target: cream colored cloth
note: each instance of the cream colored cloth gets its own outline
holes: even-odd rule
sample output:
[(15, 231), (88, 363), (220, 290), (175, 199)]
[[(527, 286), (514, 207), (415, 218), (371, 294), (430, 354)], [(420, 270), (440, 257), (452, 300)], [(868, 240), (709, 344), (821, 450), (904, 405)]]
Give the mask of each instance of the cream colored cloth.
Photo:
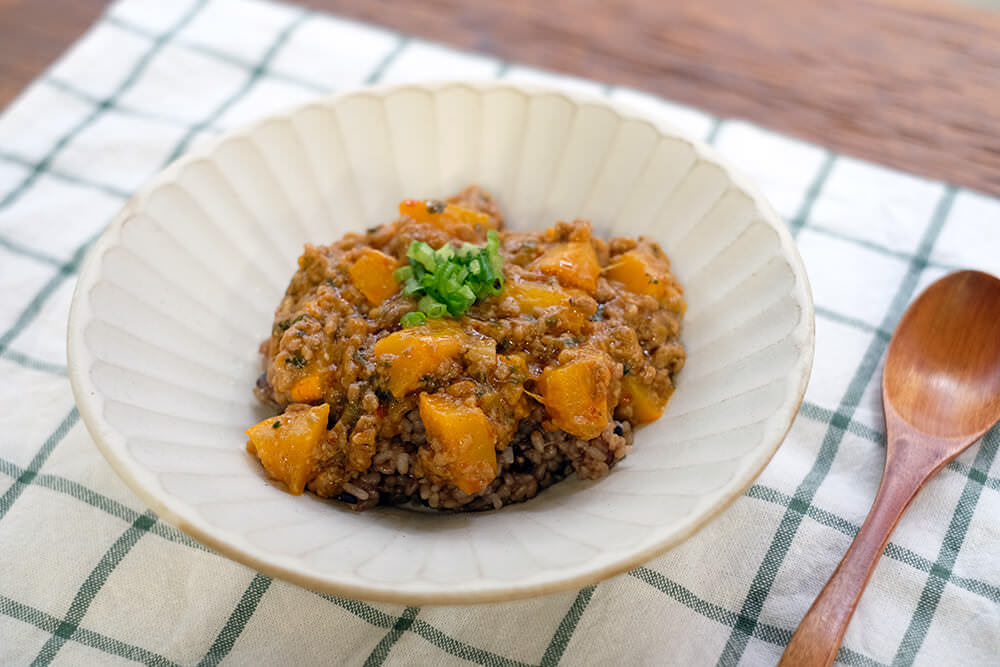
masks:
[[(742, 122), (719, 119), (629, 90), (560, 77), (301, 9), (253, 0), (122, 0), (0, 117), (0, 394), (6, 406), (0, 420), (0, 664), (115, 664), (136, 660), (152, 664), (376, 664), (774, 665), (791, 632), (846, 549), (873, 499), (884, 455), (879, 387), (881, 364), (891, 330), (908, 302), (933, 279), (956, 267), (974, 267), (1000, 274), (1000, 201), (837, 155)], [(401, 607), (324, 596), (266, 577), (204, 549), (152, 514), (109, 469), (79, 420), (66, 376), (64, 346), (67, 313), (79, 263), (88, 246), (135, 189), (168, 161), (205, 136), (323, 92), (348, 89), (375, 82), (496, 76), (547, 81), (626, 100), (705, 138), (760, 183), (797, 238), (818, 303), (816, 360), (806, 401), (789, 437), (763, 475), (733, 506), (687, 542), (647, 565), (593, 587), (528, 601), (472, 607)], [(873, 576), (838, 657), (845, 664), (998, 664), (1000, 652), (1000, 434), (997, 429), (937, 476), (907, 513)]]

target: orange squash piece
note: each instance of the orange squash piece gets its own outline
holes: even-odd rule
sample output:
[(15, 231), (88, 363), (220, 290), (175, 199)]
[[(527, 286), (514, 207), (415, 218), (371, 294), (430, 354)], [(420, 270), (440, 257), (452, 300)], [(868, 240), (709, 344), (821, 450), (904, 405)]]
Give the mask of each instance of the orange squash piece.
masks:
[(451, 233), (456, 233), (457, 227), (475, 228), (477, 225), (483, 229), (496, 229), (496, 225), (487, 214), (440, 201), (432, 200), (417, 200), (410, 199), (402, 201), (399, 205), (399, 214), (408, 216), (418, 222), (429, 223), (442, 230)]
[(308, 403), (320, 400), (324, 397), (325, 392), (323, 380), (320, 375), (308, 375), (296, 381), (293, 385), (290, 391), (290, 395), (293, 402), (298, 403)]
[(386, 371), (388, 389), (396, 398), (400, 398), (421, 386), (423, 377), (434, 372), (445, 360), (459, 355), (463, 348), (463, 337), (460, 331), (453, 326), (428, 324), (423, 326), (408, 328), (393, 333), (377, 341), (373, 349), (380, 372), (388, 364)]
[(547, 275), (554, 275), (563, 286), (580, 288), (592, 294), (596, 290), (597, 282), (601, 269), (596, 253), (593, 247), (589, 241), (571, 241), (550, 247), (538, 258), (533, 262), (532, 267)]
[(628, 290), (637, 294), (651, 295), (667, 305), (673, 311), (683, 315), (686, 309), (686, 304), (683, 299), (679, 288), (670, 277), (668, 266), (665, 262), (654, 257), (649, 253), (635, 248), (623, 254), (603, 270), (606, 278), (620, 283)]
[(422, 393), (420, 397), (419, 410), (430, 443), (436, 450), (435, 455), (429, 458), (437, 463), (436, 471), (465, 493), (473, 494), (483, 490), (495, 479), (497, 472), (496, 439), (492, 425), (483, 411), (446, 394), (434, 394)]
[(299, 496), (314, 473), (316, 451), (326, 432), (330, 406), (326, 403), (315, 407), (291, 406), (282, 415), (266, 419), (246, 430), (249, 440), (246, 449), (257, 456), (269, 477), (285, 483), (289, 492)]
[(393, 276), (393, 272), (398, 265), (397, 261), (392, 257), (372, 248), (365, 248), (360, 256), (348, 269), (349, 276), (352, 282), (372, 305), (378, 305), (396, 294), (400, 289), (399, 284)]
[(622, 379), (622, 403), (629, 402), (632, 407), (632, 416), (635, 421), (641, 424), (650, 423), (660, 418), (669, 399), (673, 392), (672, 386), (664, 397), (657, 396), (650, 386), (641, 383), (636, 377), (627, 376)]
[(516, 300), (522, 313), (531, 314), (538, 308), (543, 308), (555, 306), (562, 306), (568, 304), (568, 296), (562, 288), (545, 284), (517, 279), (508, 282), (505, 287), (505, 293)]
[(645, 253), (637, 250), (630, 250), (619, 257), (605, 269), (605, 276), (610, 280), (614, 280), (621, 283), (626, 289), (634, 293), (654, 296), (658, 297), (664, 294), (667, 284), (665, 274), (654, 264), (654, 260)]
[(579, 330), (585, 320), (583, 312), (573, 307), (571, 300), (573, 296), (582, 294), (577, 290), (569, 289), (556, 285), (552, 285), (520, 279), (514, 279), (507, 282), (505, 289), (505, 294), (513, 298), (518, 304), (522, 314), (536, 315), (536, 310), (557, 306), (564, 311), (566, 325), (573, 330)]
[(574, 436), (587, 440), (598, 437), (609, 422), (608, 397), (611, 374), (611, 362), (605, 353), (598, 350), (589, 350), (563, 365), (546, 369), (540, 381), (543, 401), (552, 421), (557, 427)]

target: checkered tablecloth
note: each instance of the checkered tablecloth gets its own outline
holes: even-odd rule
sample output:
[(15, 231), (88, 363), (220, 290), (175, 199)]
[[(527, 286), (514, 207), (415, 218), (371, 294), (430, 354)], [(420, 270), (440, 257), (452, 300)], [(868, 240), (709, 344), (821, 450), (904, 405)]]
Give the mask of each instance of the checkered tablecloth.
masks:
[[(122, 0), (0, 116), (0, 497), (0, 664), (292, 664), (563, 664), (772, 665), (857, 530), (874, 496), (885, 452), (879, 390), (882, 360), (896, 319), (925, 285), (954, 268), (977, 268), (1000, 274), (1000, 200), (851, 159), (741, 122), (712, 117), (638, 92), (545, 73), (297, 8), (253, 0)], [(67, 313), (81, 257), (128, 196), (151, 175), (204, 136), (321, 93), (374, 83), (419, 79), (494, 77), (546, 81), (626, 100), (705, 138), (760, 183), (797, 238), (818, 304), (816, 360), (805, 403), (787, 440), (761, 478), (732, 507), (686, 543), (640, 568), (595, 586), (535, 600), (470, 607), (403, 607), (320, 595), (251, 571), (200, 546), (150, 512), (109, 469), (79, 420), (66, 376), (64, 345)], [(983, 665), (1000, 663), (1000, 432), (997, 428), (930, 482), (896, 530), (853, 620), (838, 659), (847, 665)]]

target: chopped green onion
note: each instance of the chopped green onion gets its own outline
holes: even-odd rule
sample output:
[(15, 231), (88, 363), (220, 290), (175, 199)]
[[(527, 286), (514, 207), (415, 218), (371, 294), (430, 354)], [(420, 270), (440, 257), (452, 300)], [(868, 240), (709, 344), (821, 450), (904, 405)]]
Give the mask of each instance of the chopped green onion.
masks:
[(455, 251), (453, 247), (450, 243), (447, 243), (435, 251), (435, 257), (438, 263), (442, 263), (447, 262), (455, 256)]
[(422, 285), (415, 279), (415, 278), (411, 277), (406, 280), (403, 290), (404, 294), (409, 295), (415, 294), (423, 289)]
[(433, 296), (425, 295), (418, 301), (418, 307), (421, 312), (426, 314), (429, 319), (436, 319), (442, 317), (446, 311), (446, 306), (438, 301)]
[(420, 241), (416, 241), (410, 244), (407, 255), (411, 262), (417, 262), (427, 270), (432, 272), (437, 269), (437, 264), (434, 250), (427, 243)]
[(404, 326), (412, 326), (447, 315), (458, 317), (464, 314), (477, 300), (501, 293), (504, 285), (502, 269), (503, 259), (499, 252), (499, 238), (495, 230), (488, 230), (485, 247), (464, 242), (460, 248), (448, 243), (436, 250), (423, 241), (412, 241), (407, 253), (410, 263), (394, 271), (394, 278), (403, 285), (403, 293), (418, 299), (418, 313), (408, 313), (401, 321)]
[(470, 307), (476, 300), (476, 293), (467, 285), (462, 285), (459, 290), (453, 293), (449, 297), (449, 304), (455, 306), (454, 310), (458, 311), (456, 315), (462, 313)]
[(400, 320), (401, 325), (406, 328), (421, 325), (426, 323), (428, 317), (423, 313), (418, 311), (406, 313)]

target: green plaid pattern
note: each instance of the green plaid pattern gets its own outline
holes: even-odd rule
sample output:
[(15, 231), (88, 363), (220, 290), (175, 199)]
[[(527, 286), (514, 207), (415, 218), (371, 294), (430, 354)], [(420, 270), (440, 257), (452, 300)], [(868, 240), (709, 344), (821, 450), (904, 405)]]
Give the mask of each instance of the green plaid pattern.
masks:
[[(0, 117), (0, 394), (9, 406), (0, 422), (0, 664), (99, 664), (134, 661), (155, 665), (288, 663), (545, 665), (566, 664), (772, 664), (861, 524), (879, 482), (884, 444), (879, 388), (882, 361), (892, 329), (908, 303), (931, 281), (960, 266), (1000, 273), (1000, 201), (861, 162), (741, 122), (717, 118), (634, 91), (556, 75), (450, 49), (372, 27), (259, 0), (121, 0)], [(817, 357), (806, 401), (786, 442), (759, 480), (733, 506), (692, 539), (643, 567), (592, 587), (533, 600), (468, 607), (405, 607), (324, 596), (257, 574), (202, 547), (149, 512), (112, 473), (81, 426), (65, 376), (64, 327), (77, 271), (87, 248), (128, 197), (149, 176), (195, 143), (233, 125), (318, 94), (376, 82), (497, 77), (545, 82), (609, 96), (646, 109), (707, 140), (758, 181), (798, 239), (817, 302)], [(915, 502), (886, 549), (838, 657), (846, 665), (995, 664), (1000, 656), (1000, 544), (995, 518), (1000, 510), (1000, 430), (996, 429), (937, 476)]]

